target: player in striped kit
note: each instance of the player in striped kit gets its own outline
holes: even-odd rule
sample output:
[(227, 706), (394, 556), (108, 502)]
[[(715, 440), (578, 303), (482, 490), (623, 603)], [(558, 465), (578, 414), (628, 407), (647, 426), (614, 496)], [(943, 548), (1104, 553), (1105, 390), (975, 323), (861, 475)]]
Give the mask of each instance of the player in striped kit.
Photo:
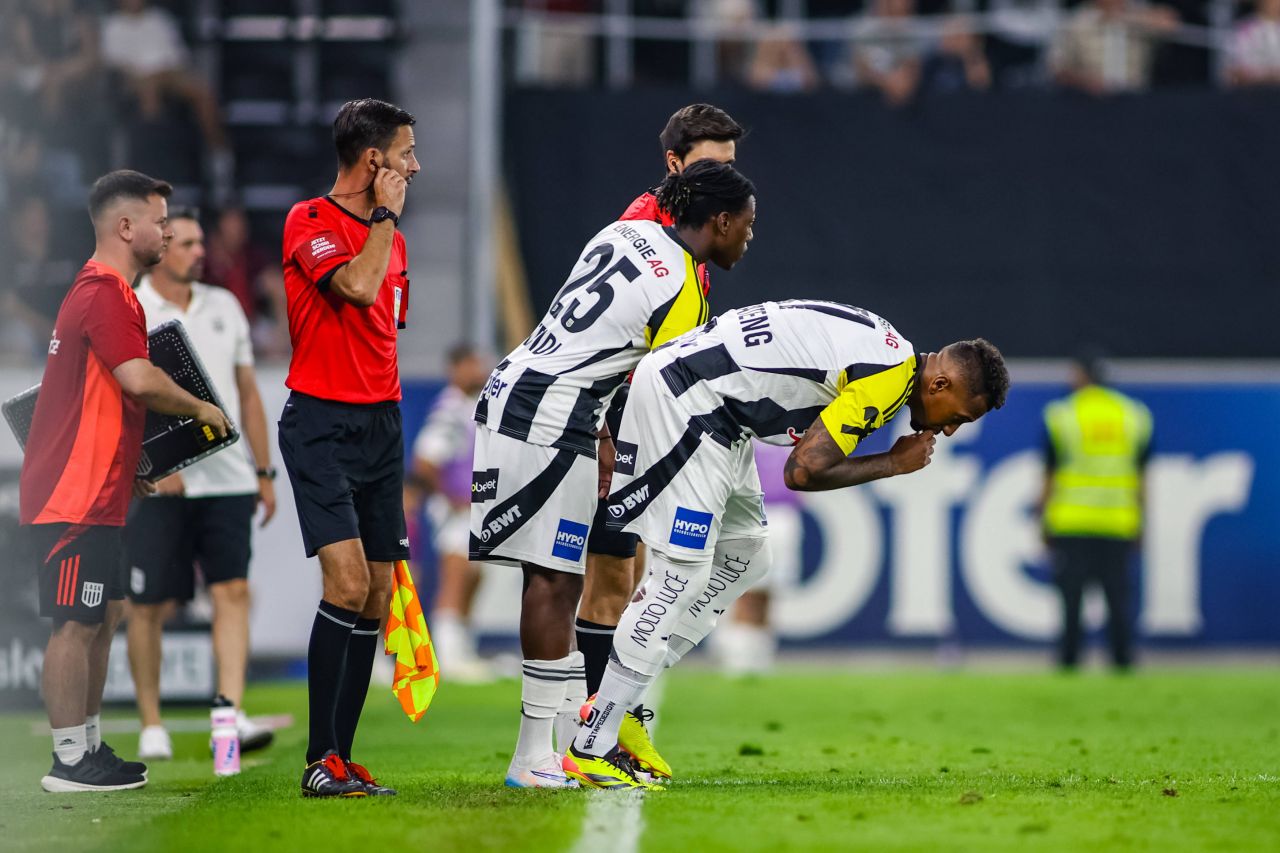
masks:
[[(591, 239), (546, 315), (531, 335), (495, 368), (476, 408), (477, 432), (473, 476), (470, 559), (521, 564), (525, 575), (520, 637), (524, 656), (520, 737), (506, 780), (509, 786), (570, 787), (551, 744), (554, 721), (563, 706), (585, 700), (582, 655), (572, 651), (575, 612), (581, 595), (587, 538), (601, 487), (596, 458), (603, 414), (614, 394), (645, 353), (708, 320), (706, 302), (695, 267), (707, 261), (727, 270), (740, 260), (752, 235), (755, 205), (753, 184), (729, 165), (705, 160), (665, 179), (658, 201), (676, 217), (673, 228), (646, 221), (613, 222)], [(571, 681), (583, 695), (567, 696)]]
[[(950, 437), (960, 427), (1003, 405), (1009, 382), (1002, 357), (995, 347), (983, 339), (954, 343), (937, 353), (918, 354), (888, 321), (865, 310), (833, 302), (792, 300), (759, 304), (727, 312), (640, 362), (617, 440), (618, 454), (634, 453), (634, 470), (616, 469), (608, 510), (611, 525), (638, 533), (651, 553), (643, 595), (627, 607), (615, 635), (613, 653), (589, 717), (565, 755), (563, 766), (569, 778), (600, 788), (651, 787), (618, 769), (617, 732), (625, 710), (634, 706), (663, 667), (673, 665), (712, 630), (717, 615), (768, 571), (770, 559), (762, 491), (750, 439), (795, 446), (785, 466), (786, 486), (798, 490), (834, 489), (916, 471), (928, 464), (938, 432)], [(906, 407), (915, 433), (903, 436), (885, 453), (851, 457), (858, 444)]]

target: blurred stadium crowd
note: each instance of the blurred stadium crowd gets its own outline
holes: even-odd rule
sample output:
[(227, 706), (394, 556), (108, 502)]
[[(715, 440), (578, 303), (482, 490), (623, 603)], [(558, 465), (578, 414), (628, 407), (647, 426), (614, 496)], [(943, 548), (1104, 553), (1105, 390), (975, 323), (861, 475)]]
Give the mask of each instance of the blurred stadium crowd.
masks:
[[(353, 96), (392, 97), (391, 55), (402, 33), (403, 8), (386, 0), (0, 0), (0, 250), (11, 273), (0, 282), (0, 362), (38, 363), (61, 297), (89, 247), (90, 234), (79, 223), (86, 185), (97, 175), (125, 164), (163, 177), (177, 186), (176, 202), (201, 206), (209, 239), (206, 279), (235, 291), (251, 321), (260, 359), (287, 357), (283, 288), (276, 257), (283, 211), (331, 171), (328, 121), (336, 105)], [(748, 89), (784, 94), (823, 90), (870, 91), (894, 109), (923, 97), (994, 89), (1067, 90), (1103, 97), (1165, 87), (1280, 86), (1280, 0), (888, 0), (502, 0), (507, 85), (544, 87), (653, 86)]]

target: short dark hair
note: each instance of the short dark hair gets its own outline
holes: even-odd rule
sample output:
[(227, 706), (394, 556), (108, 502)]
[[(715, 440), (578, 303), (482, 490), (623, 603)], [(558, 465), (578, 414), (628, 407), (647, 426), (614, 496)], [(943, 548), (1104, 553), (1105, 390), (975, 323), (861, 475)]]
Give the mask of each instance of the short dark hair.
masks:
[(659, 137), (663, 153), (671, 151), (683, 159), (698, 141), (709, 140), (724, 142), (740, 140), (745, 134), (745, 130), (725, 111), (709, 104), (698, 103), (683, 107), (671, 116)]
[(333, 137), (340, 165), (344, 167), (355, 166), (365, 150), (372, 148), (385, 152), (401, 126), (413, 126), (417, 119), (410, 113), (395, 105), (376, 99), (366, 98), (347, 102), (339, 110), (333, 122)]
[(972, 340), (956, 342), (948, 347), (954, 355), (963, 361), (966, 378), (970, 392), (985, 399), (988, 410), (999, 409), (1004, 405), (1010, 385), (1010, 377), (1002, 355), (992, 343), (982, 337)]
[(1096, 344), (1086, 344), (1076, 351), (1073, 357), (1073, 362), (1077, 368), (1081, 370), (1091, 384), (1106, 384), (1108, 377), (1108, 373), (1106, 361), (1107, 354), (1104, 348)]
[(722, 212), (737, 213), (743, 210), (756, 191), (754, 184), (731, 165), (712, 160), (700, 160), (685, 168), (682, 172), (668, 174), (656, 192), (658, 205), (672, 216), (677, 226), (700, 226), (712, 217)]
[(463, 361), (476, 355), (478, 351), (475, 345), (466, 341), (462, 341), (452, 345), (447, 352), (446, 357), (450, 367), (454, 367)]
[(92, 220), (96, 220), (114, 202), (123, 198), (137, 199), (145, 202), (151, 195), (158, 195), (166, 199), (172, 194), (172, 187), (169, 183), (132, 170), (125, 169), (107, 173), (96, 180), (90, 191), (88, 202), (88, 210)]
[(168, 213), (168, 217), (170, 221), (182, 219), (196, 221), (198, 224), (201, 220), (201, 214), (199, 208), (192, 206), (170, 206)]

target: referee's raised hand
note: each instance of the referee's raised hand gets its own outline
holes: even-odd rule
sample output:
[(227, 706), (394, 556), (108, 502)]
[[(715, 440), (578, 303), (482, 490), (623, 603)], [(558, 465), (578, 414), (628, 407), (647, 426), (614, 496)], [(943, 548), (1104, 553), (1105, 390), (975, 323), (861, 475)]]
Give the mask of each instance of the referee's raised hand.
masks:
[(405, 179), (394, 170), (384, 167), (379, 169), (375, 176), (373, 186), (376, 206), (386, 207), (398, 217), (402, 212), (407, 185)]

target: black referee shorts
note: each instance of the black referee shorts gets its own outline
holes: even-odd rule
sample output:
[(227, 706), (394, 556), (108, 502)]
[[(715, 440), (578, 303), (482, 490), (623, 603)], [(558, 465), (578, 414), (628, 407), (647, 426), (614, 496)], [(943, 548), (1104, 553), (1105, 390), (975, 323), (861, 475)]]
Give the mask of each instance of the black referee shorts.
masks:
[(307, 557), (314, 556), (321, 547), (359, 537), (367, 560), (384, 563), (409, 558), (409, 544), (403, 509), (404, 452), (400, 409), (396, 402), (361, 405), (323, 400), (293, 391), (278, 423), (279, 446), (292, 486)]
[(251, 529), (257, 501), (256, 495), (231, 495), (194, 498), (178, 496), (156, 496), (133, 502), (125, 530), (125, 546), (130, 568), (129, 598), (140, 604), (154, 604), (171, 600), (190, 601), (195, 593), (195, 570), (197, 563), (206, 585), (247, 578), (251, 554)]

